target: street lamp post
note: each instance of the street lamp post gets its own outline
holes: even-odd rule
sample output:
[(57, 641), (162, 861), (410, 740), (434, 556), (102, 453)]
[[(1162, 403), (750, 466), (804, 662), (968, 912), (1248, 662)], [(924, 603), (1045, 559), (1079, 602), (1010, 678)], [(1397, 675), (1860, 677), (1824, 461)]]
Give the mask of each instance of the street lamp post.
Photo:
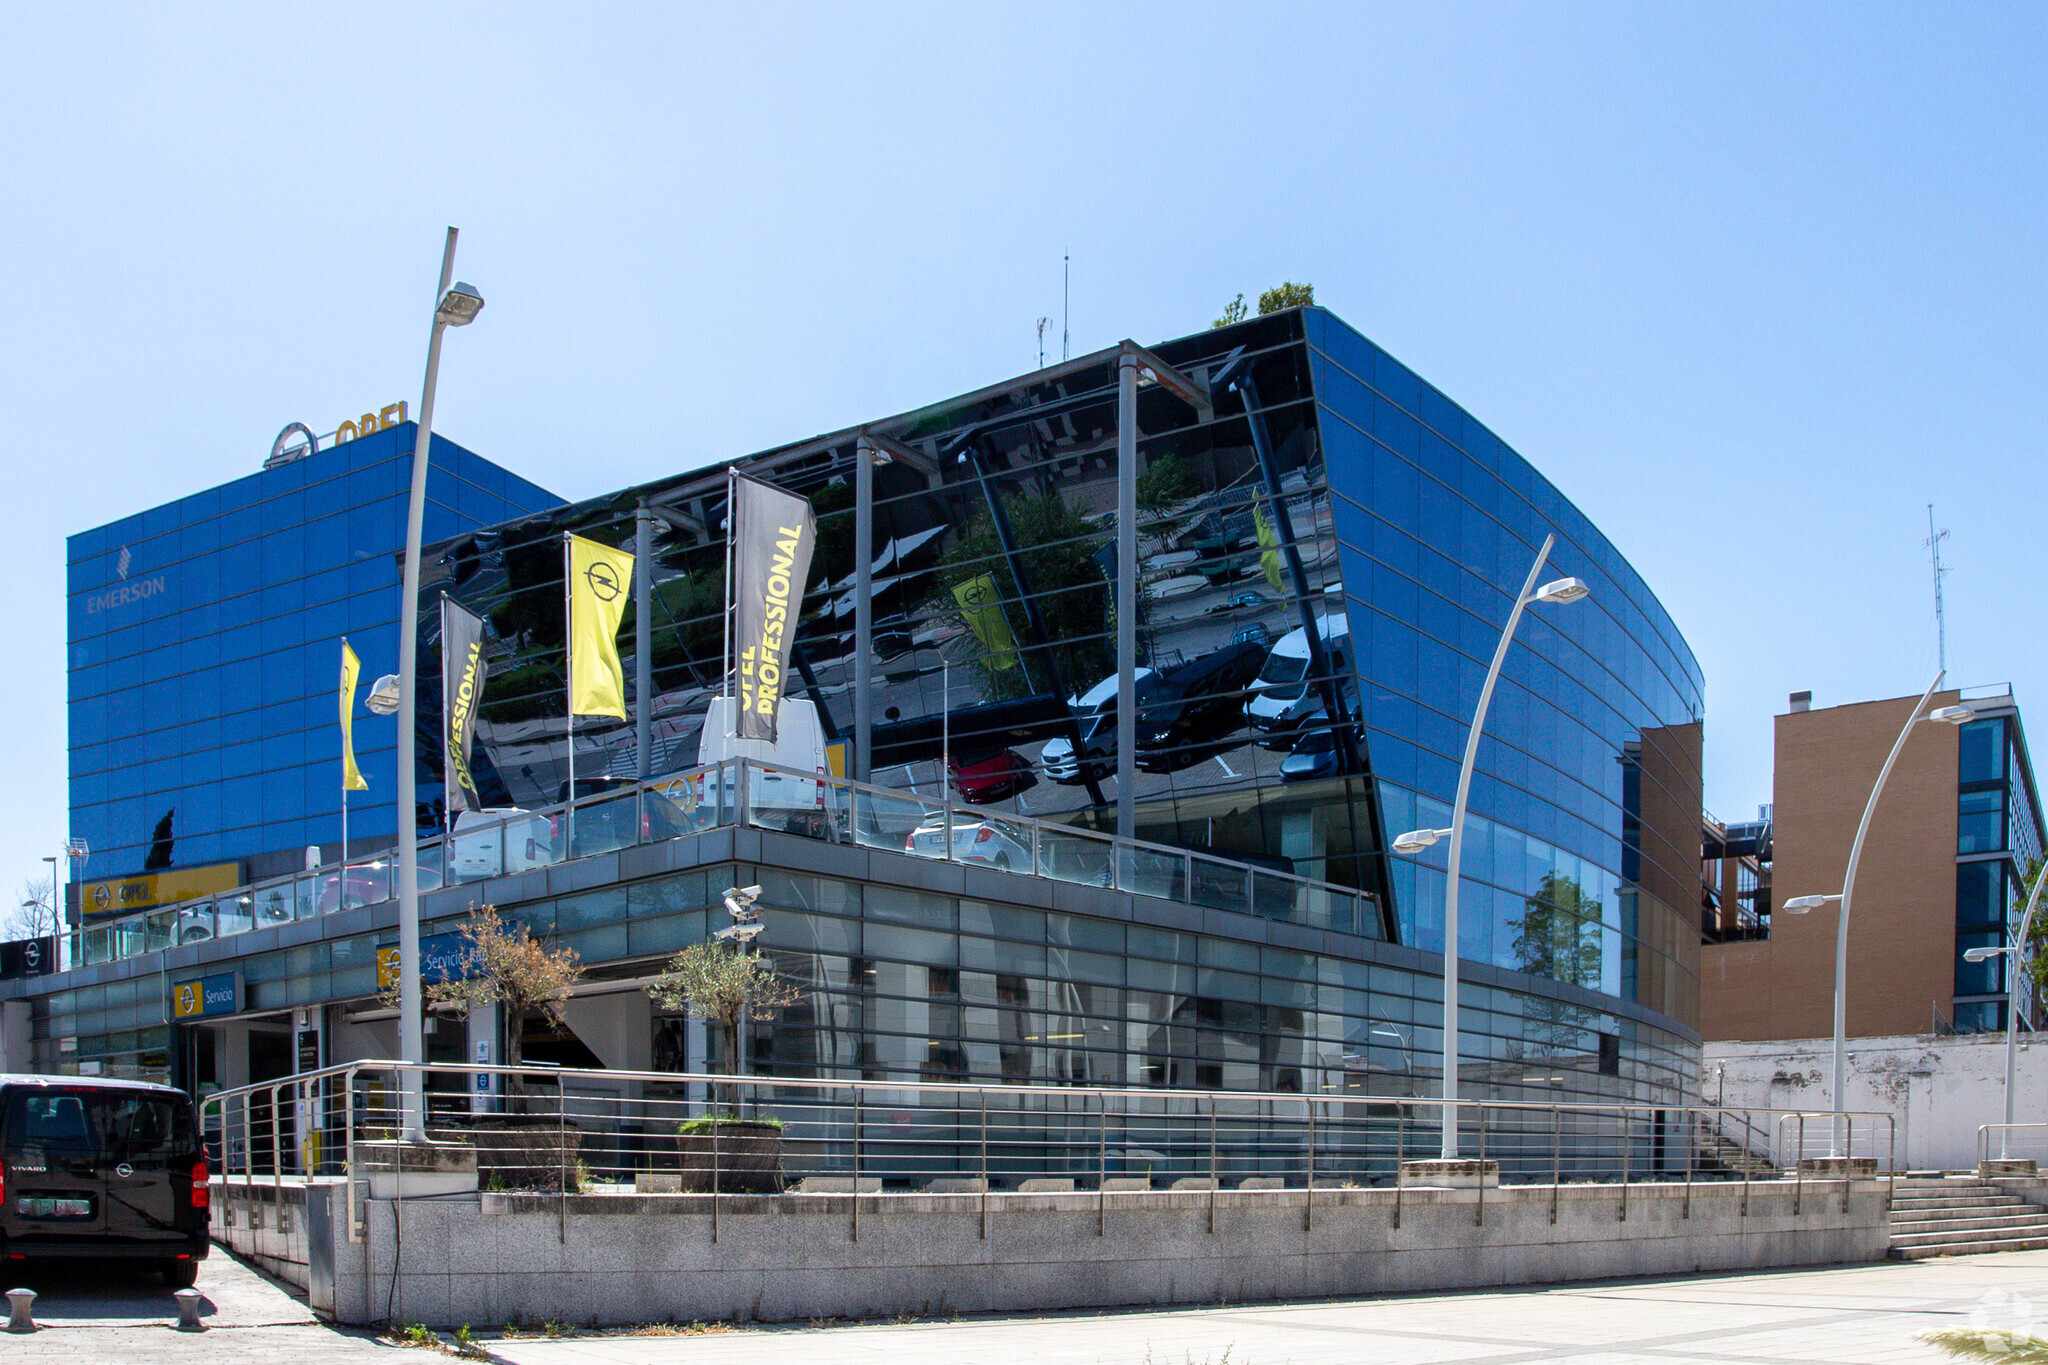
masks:
[[(733, 943), (736, 952), (744, 953), (748, 945), (763, 932), (765, 926), (761, 923), (757, 903), (764, 890), (759, 884), (746, 887), (728, 887), (723, 895), (725, 908), (734, 921), (733, 925), (713, 932), (714, 939)], [(734, 1041), (734, 1056), (730, 1061), (733, 1076), (744, 1075), (749, 1029), (747, 1002), (743, 996), (739, 1017), (740, 1026)], [(736, 1088), (733, 1098), (736, 1107), (739, 1099)]]
[(1861, 855), (1880, 795), (1915, 723), (1924, 720), (1960, 726), (1976, 717), (1973, 709), (1961, 705), (1939, 708), (1923, 716), (1922, 712), (1945, 677), (1945, 669), (1938, 672), (1909, 715), (1879, 773), (1863, 811), (1849, 855), (1842, 892), (1835, 895), (1808, 895), (1789, 898), (1782, 907), (1787, 914), (1804, 914), (1829, 902), (1839, 902), (1836, 944), (1833, 1013), (1833, 1109), (1836, 1117), (1831, 1127), (1831, 1159), (1845, 1159), (1845, 1089), (1846, 981), (1849, 924), (1854, 882)]
[[(449, 227), (446, 238), (412, 463), (401, 603), (396, 795), (398, 848), (400, 953), (399, 962), (401, 1059), (412, 1064), (424, 1062), (419, 925), (415, 774), (418, 606), (423, 527), (433, 410), (442, 337), (447, 326), (467, 326), (484, 304), (481, 296), (467, 283), (451, 283), (458, 229)], [(417, 1070), (407, 1070), (402, 1092), (404, 1139), (424, 1141), (423, 1077)]]
[(2019, 1000), (2013, 981), (2023, 968), (2025, 946), (2030, 940), (2031, 925), (2040, 902), (2044, 885), (2048, 885), (2048, 862), (2037, 873), (2013, 943), (2000, 947), (1971, 948), (1964, 952), (1965, 961), (1980, 963), (1994, 956), (2009, 955), (2011, 960), (2007, 965), (2007, 1016), (2004, 1085), (2004, 1126), (2001, 1130), (2000, 1156), (2003, 1160), (2008, 1154), (2010, 1129), (2015, 1121), (2016, 1039)]
[(1554, 534), (1546, 536), (1499, 639), (1470, 724), (1449, 828), (1408, 831), (1394, 840), (1394, 852), (1414, 854), (1446, 837), (1450, 840), (1447, 862), (1444, 921), (1444, 1004), (1442, 1068), (1442, 1160), (1457, 1161), (1459, 1145), (1455, 1105), (1458, 1097), (1459, 1005), (1459, 893), (1465, 813), (1477, 752), (1492, 694), (1523, 611), (1533, 602), (1564, 604), (1586, 597), (1591, 590), (1581, 578), (1566, 577), (1536, 587), (1555, 540)]

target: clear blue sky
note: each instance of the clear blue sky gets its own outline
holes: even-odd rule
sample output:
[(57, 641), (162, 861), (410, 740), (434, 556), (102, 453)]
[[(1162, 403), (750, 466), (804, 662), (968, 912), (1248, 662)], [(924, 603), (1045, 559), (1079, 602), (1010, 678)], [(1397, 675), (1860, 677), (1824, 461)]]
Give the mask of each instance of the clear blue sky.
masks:
[(1799, 687), (1826, 704), (1916, 691), (1935, 667), (1925, 503), (1950, 529), (1950, 669), (1963, 684), (2013, 680), (2024, 704), (2045, 701), (2041, 564), (2047, 12), (2037, 6), (1422, 5), (728, 6), (14, 6), (0, 12), (0, 146), (10, 190), (0, 211), (0, 370), (14, 581), (0, 603), (0, 898), (65, 836), (62, 536), (254, 470), (287, 420), (330, 431), (342, 418), (417, 394), (443, 226), (463, 228), (459, 269), (490, 305), (446, 350), (438, 429), (572, 498), (931, 401), (1031, 367), (1038, 316), (1060, 317), (1060, 255), (1073, 253), (1073, 349), (1200, 328), (1234, 295), (1293, 278), (1494, 427), (1604, 527), (1670, 608), (1708, 676), (1708, 805), (1733, 819), (1770, 797), (1770, 718)]

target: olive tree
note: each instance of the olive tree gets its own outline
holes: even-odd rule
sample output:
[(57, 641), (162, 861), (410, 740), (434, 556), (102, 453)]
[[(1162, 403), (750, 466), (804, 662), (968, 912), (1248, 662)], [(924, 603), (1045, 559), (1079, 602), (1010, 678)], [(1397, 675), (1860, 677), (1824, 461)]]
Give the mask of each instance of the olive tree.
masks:
[[(670, 959), (663, 974), (645, 986), (647, 995), (663, 1011), (689, 1014), (721, 1025), (726, 1073), (738, 1075), (743, 1020), (769, 1021), (798, 999), (797, 987), (778, 972), (769, 958), (760, 951), (708, 942), (689, 945)], [(731, 1100), (737, 1105), (736, 1086)]]

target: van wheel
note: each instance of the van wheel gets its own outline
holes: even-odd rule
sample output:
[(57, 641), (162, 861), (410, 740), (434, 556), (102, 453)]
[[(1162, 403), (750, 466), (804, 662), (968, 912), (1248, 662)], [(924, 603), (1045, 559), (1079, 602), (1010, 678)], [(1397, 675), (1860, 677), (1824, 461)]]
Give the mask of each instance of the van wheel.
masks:
[(196, 1259), (168, 1262), (162, 1269), (163, 1278), (167, 1286), (174, 1289), (191, 1288), (196, 1282), (200, 1263)]

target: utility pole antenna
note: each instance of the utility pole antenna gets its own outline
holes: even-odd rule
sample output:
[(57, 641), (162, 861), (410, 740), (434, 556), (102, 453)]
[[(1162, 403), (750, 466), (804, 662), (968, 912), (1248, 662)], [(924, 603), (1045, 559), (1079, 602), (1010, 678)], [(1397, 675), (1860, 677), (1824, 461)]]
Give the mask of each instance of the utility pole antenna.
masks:
[(1069, 339), (1068, 326), (1070, 303), (1070, 253), (1063, 254), (1063, 306), (1062, 329), (1062, 359), (1064, 363), (1069, 357)]
[(1930, 535), (1924, 543), (1931, 549), (1935, 613), (1937, 622), (1938, 662), (1941, 669), (1946, 672), (1945, 615), (1942, 579), (1949, 569), (1942, 564), (1940, 543), (1950, 535), (1946, 527), (1936, 531), (1932, 503), (1928, 507)]
[(1038, 368), (1043, 369), (1045, 364), (1045, 333), (1049, 323), (1049, 318), (1043, 316), (1037, 320), (1038, 352)]

